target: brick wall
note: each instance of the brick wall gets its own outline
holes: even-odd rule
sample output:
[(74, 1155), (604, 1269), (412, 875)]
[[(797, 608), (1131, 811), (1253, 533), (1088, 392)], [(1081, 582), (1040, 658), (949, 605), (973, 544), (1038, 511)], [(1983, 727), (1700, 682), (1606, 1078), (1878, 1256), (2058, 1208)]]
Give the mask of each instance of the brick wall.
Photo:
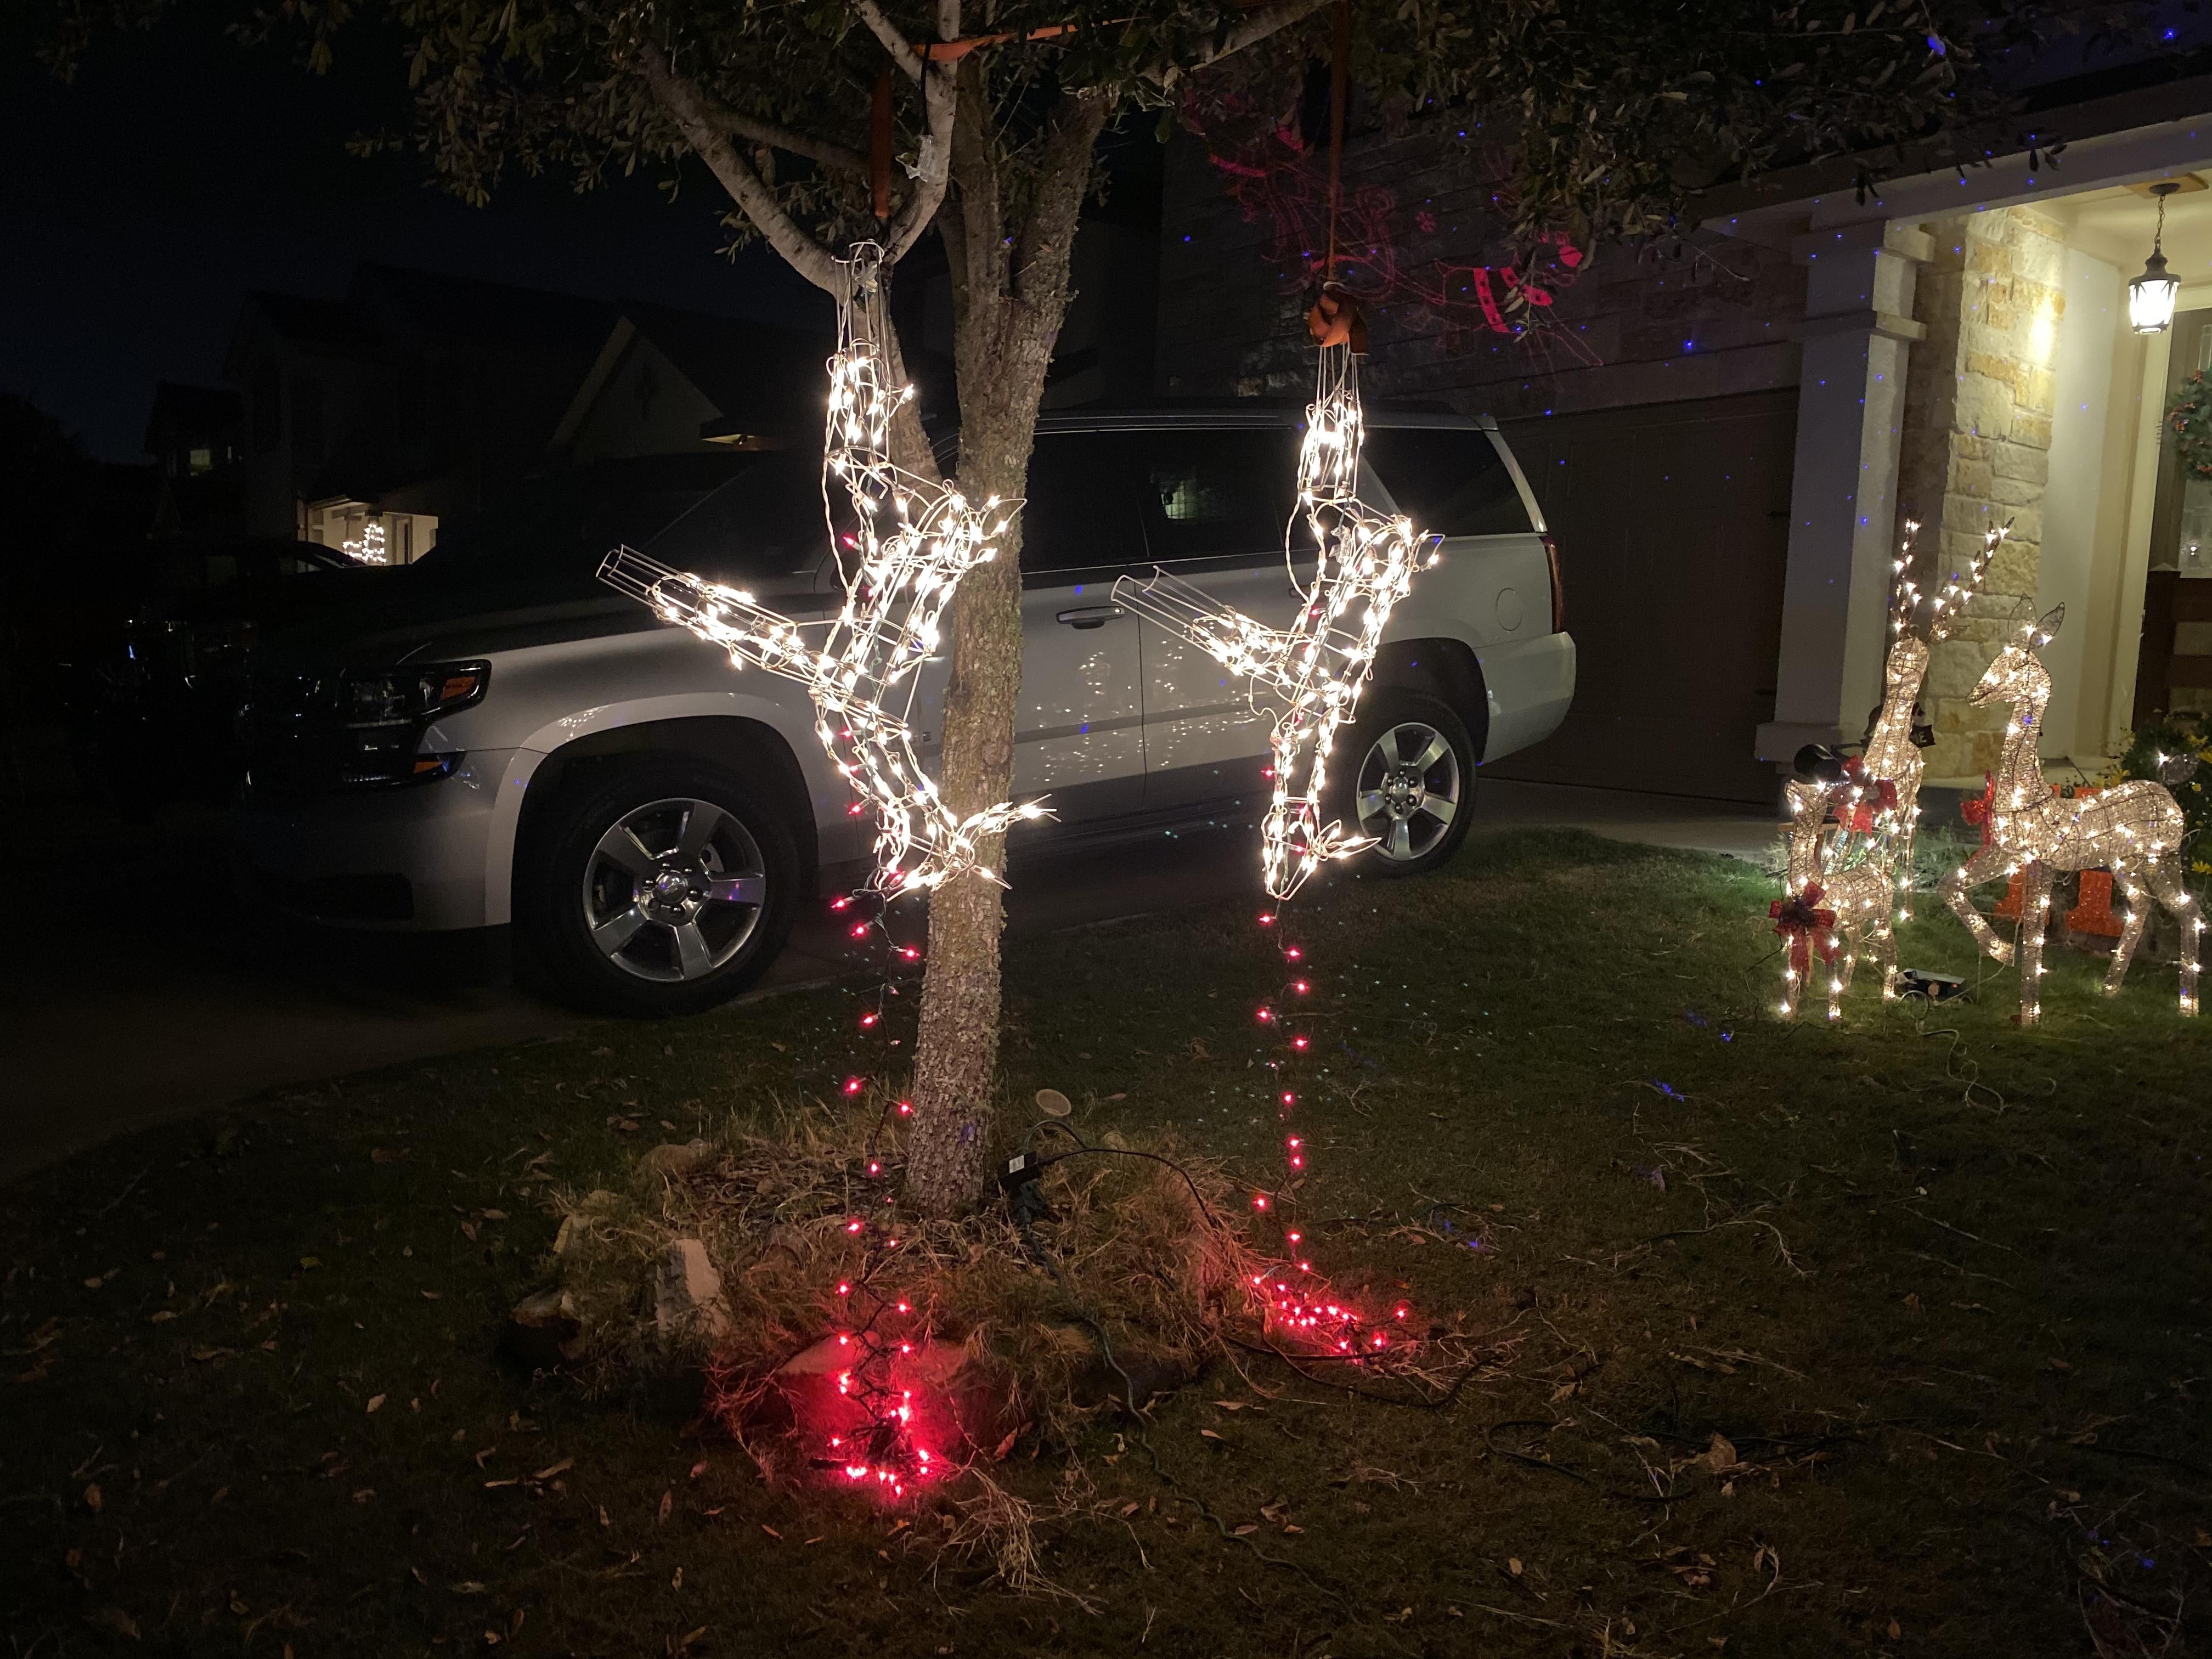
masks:
[[(1441, 399), (1468, 413), (1491, 411), (1502, 419), (1715, 397), (1795, 385), (1799, 357), (1790, 329), (1803, 313), (1804, 276), (1784, 253), (1722, 236), (1704, 235), (1680, 258), (1607, 248), (1558, 292), (1559, 337), (1539, 346), (1499, 336), (1485, 326), (1468, 285), (1468, 267), (1502, 262), (1501, 230), (1474, 153), (1453, 134), (1372, 134), (1348, 141), (1343, 166), (1353, 286), (1386, 292), (1368, 307), (1373, 351), (1364, 373), (1376, 396)], [(1302, 322), (1308, 280), (1297, 260), (1308, 237), (1263, 207), (1248, 220), (1200, 142), (1186, 136), (1170, 146), (1164, 199), (1157, 390), (1165, 397), (1304, 396), (1312, 359)], [(1310, 175), (1304, 199), (1318, 204), (1322, 186)]]

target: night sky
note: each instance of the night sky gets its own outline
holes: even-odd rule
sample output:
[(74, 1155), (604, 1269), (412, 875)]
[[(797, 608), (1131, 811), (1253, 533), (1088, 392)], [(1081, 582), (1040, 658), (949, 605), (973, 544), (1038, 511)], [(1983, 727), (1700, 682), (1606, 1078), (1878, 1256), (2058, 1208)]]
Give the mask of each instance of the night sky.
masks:
[(695, 309), (830, 326), (829, 302), (760, 247), (726, 259), (714, 185), (695, 162), (674, 204), (642, 175), (581, 197), (554, 180), (514, 179), (488, 209), (474, 210), (429, 186), (423, 162), (407, 155), (355, 158), (343, 149), (349, 135), (405, 122), (404, 67), (395, 39), (363, 31), (329, 77), (309, 76), (287, 46), (244, 48), (222, 36), (222, 9), (190, 1), (161, 29), (101, 41), (72, 86), (58, 82), (31, 62), (24, 37), (11, 27), (0, 40), (0, 390), (31, 396), (107, 460), (138, 460), (144, 421), (158, 380), (215, 384), (244, 293), (257, 287), (337, 297), (358, 262), (374, 260), (605, 298), (635, 297)]

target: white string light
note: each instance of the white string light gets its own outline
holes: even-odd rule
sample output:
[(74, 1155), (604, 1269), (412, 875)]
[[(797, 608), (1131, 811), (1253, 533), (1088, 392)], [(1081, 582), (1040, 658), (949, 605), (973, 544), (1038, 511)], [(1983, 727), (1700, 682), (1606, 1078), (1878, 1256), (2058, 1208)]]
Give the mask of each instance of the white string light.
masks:
[(2137, 884), (2144, 883), (2181, 927), (2179, 1012), (2197, 1014), (2200, 946), (2205, 925), (2182, 880), (2179, 847), (2186, 824), (2179, 805), (2163, 785), (2145, 780), (2129, 780), (2094, 794), (2063, 800), (2045, 780), (2038, 756), (2038, 740), (2053, 682), (2037, 653), (2050, 643), (2063, 620), (2063, 605), (2022, 626), (2020, 637), (2000, 651), (1969, 698), (1976, 706), (2002, 702), (2013, 708), (1990, 796), (1988, 842), (1941, 884), (1942, 896), (1986, 954), (2002, 963), (2014, 955), (1969, 899), (1972, 888), (2025, 871), (2021, 919), (2021, 1025), (2033, 1024), (2040, 1017), (2041, 954), (2053, 872), (2110, 868), (2123, 889), (2129, 906), (2103, 988), (2108, 996), (2119, 991), (2148, 915)]
[(1415, 570), (1437, 561), (1407, 518), (1380, 515), (1361, 502), (1358, 492), (1364, 425), (1354, 355), (1348, 343), (1320, 348), (1316, 399), (1309, 408), (1298, 466), (1298, 500), (1319, 548), (1313, 587), (1292, 580), (1304, 604), (1289, 629), (1271, 629), (1160, 569), (1143, 583), (1124, 575), (1115, 583), (1114, 598), (1151, 617), (1249, 682), (1255, 700), (1264, 689), (1283, 702), (1273, 713), (1272, 797), (1263, 828), (1263, 866), (1267, 893), (1286, 898), (1328, 859), (1346, 857), (1376, 845), (1374, 838), (1346, 834), (1340, 821), (1323, 822), (1328, 757), (1338, 730), (1352, 718), (1393, 608), (1408, 593)]
[[(1990, 526), (1965, 574), (1954, 572), (1929, 600), (1925, 635), (1914, 631), (1923, 599), (1913, 572), (1915, 540), (1921, 526), (1909, 518), (1894, 568), (1890, 611), (1893, 643), (1885, 661), (1883, 702), (1863, 753), (1863, 776), (1876, 788), (1886, 781), (1894, 793), (1876, 825), (1881, 860), (1893, 873), (1898, 901), (1893, 919), (1899, 923), (1911, 920), (1910, 902), (1918, 816), (1917, 796), (1924, 769), (1923, 756), (1914, 740), (1915, 713), (1935, 646), (1942, 642), (1980, 585), (1996, 551), (2008, 534), (2010, 526)], [(1894, 987), (1886, 981), (1886, 996)]]
[(341, 552), (360, 564), (382, 566), (389, 562), (386, 530), (380, 516), (370, 516), (364, 523), (362, 537), (359, 540), (347, 539), (341, 543)]
[(892, 381), (885, 344), (890, 334), (879, 246), (862, 242), (839, 264), (846, 281), (838, 304), (838, 347), (832, 358), (824, 459), (825, 504), (832, 481), (849, 495), (858, 523), (838, 553), (846, 577), (844, 605), (818, 649), (806, 641), (802, 625), (758, 605), (748, 592), (672, 568), (625, 547), (608, 556), (601, 578), (729, 653), (733, 667), (753, 665), (805, 684), (817, 708), (817, 733), (842, 774), (878, 816), (874, 887), (888, 896), (927, 890), (969, 867), (997, 879), (980, 861), (979, 844), (1018, 821), (1050, 816), (1039, 802), (1002, 803), (960, 818), (947, 807), (916, 757), (909, 717), (918, 669), (939, 647), (939, 617), (967, 571), (993, 558), (1019, 503), (992, 495), (978, 509), (955, 487), (897, 467), (889, 456), (891, 419), (915, 389)]

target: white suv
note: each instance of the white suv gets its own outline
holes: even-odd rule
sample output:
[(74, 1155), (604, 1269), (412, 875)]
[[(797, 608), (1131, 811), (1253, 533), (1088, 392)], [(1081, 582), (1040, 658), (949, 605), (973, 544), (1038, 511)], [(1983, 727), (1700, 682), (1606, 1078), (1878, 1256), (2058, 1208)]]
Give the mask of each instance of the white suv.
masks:
[[(447, 546), (381, 581), (376, 600), (263, 649), (242, 723), (252, 769), (233, 823), (241, 879), (276, 907), (343, 925), (424, 931), (514, 927), (519, 940), (573, 1000), (601, 1010), (650, 1015), (702, 1010), (743, 989), (773, 961), (820, 868), (865, 857), (873, 831), (815, 737), (813, 709), (799, 684), (750, 669), (592, 581), (599, 557), (623, 528), (561, 506), (556, 524)], [(1282, 538), (1292, 515), (1298, 412), (1250, 405), (1206, 413), (1065, 413), (1041, 422), (1023, 515), (1024, 661), (1014, 762), (1016, 798), (1047, 795), (1058, 819), (1023, 836), (1112, 833), (1265, 811), (1268, 719), (1218, 663), (1111, 599), (1115, 576), (1166, 568), (1256, 619), (1286, 624), (1297, 605)], [(1492, 420), (1369, 410), (1363, 497), (1443, 537), (1441, 558), (1398, 607), (1336, 765), (1341, 817), (1379, 842), (1362, 860), (1378, 872), (1416, 874), (1443, 862), (1468, 831), (1474, 768), (1553, 732), (1572, 699), (1576, 652), (1563, 627), (1559, 560), (1522, 475)], [(719, 487), (664, 492), (647, 552), (662, 562), (743, 586), (784, 615), (826, 616), (837, 602), (816, 458), (791, 451), (744, 458)], [(911, 718), (927, 752), (945, 684), (943, 664), (922, 677)]]

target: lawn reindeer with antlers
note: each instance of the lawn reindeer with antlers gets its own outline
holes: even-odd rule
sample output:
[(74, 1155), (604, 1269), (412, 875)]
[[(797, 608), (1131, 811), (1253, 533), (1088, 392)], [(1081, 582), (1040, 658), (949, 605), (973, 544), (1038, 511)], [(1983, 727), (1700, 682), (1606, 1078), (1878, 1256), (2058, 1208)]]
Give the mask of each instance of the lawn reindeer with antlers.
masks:
[(1800, 759), (1801, 778), (1787, 785), (1790, 819), (1783, 898), (1770, 908), (1778, 932), (1790, 941), (1781, 1012), (1790, 1017), (1813, 987), (1815, 953), (1828, 965), (1829, 1018), (1838, 1019), (1860, 954), (1871, 951), (1881, 965), (1883, 999), (1896, 997), (1895, 925), (1907, 919), (1926, 730), (1917, 703), (1935, 645), (1942, 643), (1978, 588), (2008, 530), (1992, 526), (1964, 573), (1954, 572), (1932, 595), (1924, 596), (1914, 572), (1918, 523), (1909, 519), (1896, 560), (1889, 604), (1893, 643), (1884, 665), (1884, 698), (1870, 725), (1863, 756), (1839, 764), (1832, 751), (1809, 749)]
[[(1934, 647), (1944, 641), (1978, 588), (1996, 553), (2009, 532), (2009, 526), (1990, 526), (1964, 573), (1955, 572), (1924, 602), (1928, 611), (1923, 623), (1918, 618), (1924, 600), (1914, 573), (1918, 522), (1909, 519), (1894, 568), (1889, 619), (1893, 641), (1885, 661), (1883, 701), (1869, 730), (1856, 779), (1845, 786), (1846, 799), (1855, 816), (1862, 803), (1850, 791), (1875, 794), (1863, 811), (1880, 844), (1875, 853), (1894, 879), (1897, 922), (1909, 920), (1918, 811), (1917, 796), (1924, 769), (1922, 749), (1932, 741), (1918, 705)], [(1885, 995), (1894, 988), (1886, 980)]]
[(2038, 653), (2063, 623), (2063, 605), (2022, 625), (2018, 637), (1999, 652), (1970, 696), (1976, 706), (2004, 702), (2013, 708), (1991, 793), (1988, 842), (1940, 884), (1942, 896), (1986, 954), (2002, 963), (2015, 955), (1969, 900), (1972, 888), (2026, 871), (2020, 923), (2021, 1025), (2039, 1019), (2039, 981), (2054, 872), (2109, 868), (2123, 887), (2129, 909), (2104, 983), (2106, 995), (2118, 993), (2149, 915), (2137, 887), (2143, 883), (2181, 927), (2179, 1012), (2196, 1015), (2199, 949), (2204, 924), (2183, 883), (2179, 850), (2185, 830), (2185, 815), (2166, 787), (2146, 780), (2127, 781), (2095, 794), (2063, 800), (2045, 780), (2038, 756), (2038, 740), (2053, 683)]

